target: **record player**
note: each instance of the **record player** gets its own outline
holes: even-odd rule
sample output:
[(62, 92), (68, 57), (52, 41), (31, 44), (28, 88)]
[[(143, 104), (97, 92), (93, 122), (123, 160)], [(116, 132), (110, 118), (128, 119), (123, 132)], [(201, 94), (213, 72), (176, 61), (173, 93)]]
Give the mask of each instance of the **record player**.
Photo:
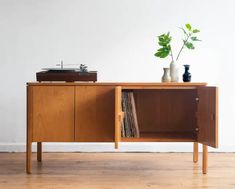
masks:
[(89, 71), (87, 70), (87, 66), (81, 63), (79, 68), (64, 67), (67, 66), (76, 65), (78, 64), (63, 64), (63, 61), (60, 62), (62, 63), (55, 65), (60, 67), (52, 68), (45, 68), (41, 69), (44, 71), (38, 72), (36, 73), (36, 77), (37, 81), (41, 82), (44, 81), (63, 81), (67, 82), (84, 81), (91, 81), (96, 82), (97, 80), (97, 71)]

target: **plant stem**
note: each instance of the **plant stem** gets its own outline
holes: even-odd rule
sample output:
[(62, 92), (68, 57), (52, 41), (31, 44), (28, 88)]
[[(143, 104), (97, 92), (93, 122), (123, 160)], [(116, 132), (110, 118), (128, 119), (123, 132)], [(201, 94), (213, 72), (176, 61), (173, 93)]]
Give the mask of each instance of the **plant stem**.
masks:
[(182, 46), (177, 56), (176, 61), (177, 61), (184, 47), (188, 40), (191, 35), (190, 33), (187, 37), (188, 38), (184, 41)]

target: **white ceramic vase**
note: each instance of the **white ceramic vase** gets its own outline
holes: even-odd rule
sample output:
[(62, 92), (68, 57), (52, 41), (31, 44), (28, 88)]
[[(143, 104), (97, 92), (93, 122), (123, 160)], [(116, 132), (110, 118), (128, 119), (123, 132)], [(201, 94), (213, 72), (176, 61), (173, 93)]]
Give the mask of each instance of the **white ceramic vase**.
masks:
[(171, 82), (179, 82), (179, 70), (178, 66), (176, 62), (172, 61), (170, 64), (170, 72)]
[(164, 72), (162, 78), (162, 82), (171, 82), (170, 71), (170, 69), (168, 68), (163, 68)]

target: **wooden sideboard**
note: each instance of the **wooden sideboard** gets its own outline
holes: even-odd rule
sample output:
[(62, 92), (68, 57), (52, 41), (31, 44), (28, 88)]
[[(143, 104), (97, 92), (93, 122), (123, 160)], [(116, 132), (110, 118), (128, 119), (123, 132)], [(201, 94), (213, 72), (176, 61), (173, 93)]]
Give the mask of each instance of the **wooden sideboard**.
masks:
[[(217, 87), (211, 87), (204, 83), (75, 83), (60, 83), (48, 82), (46, 83), (27, 83), (27, 142), (26, 169), (27, 173), (31, 173), (32, 167), (31, 159), (32, 149), (32, 143), (37, 141), (37, 160), (42, 161), (42, 142), (113, 142), (116, 149), (118, 148), (120, 142), (191, 142), (194, 144), (193, 151), (193, 161), (198, 162), (198, 143), (203, 144), (203, 161), (202, 169), (204, 174), (207, 173), (207, 161), (208, 157), (207, 146), (218, 148), (218, 91)], [(138, 117), (140, 136), (139, 138), (131, 137), (127, 138), (121, 137), (121, 123), (124, 116), (121, 103), (123, 91), (132, 91), (136, 100), (136, 109)]]

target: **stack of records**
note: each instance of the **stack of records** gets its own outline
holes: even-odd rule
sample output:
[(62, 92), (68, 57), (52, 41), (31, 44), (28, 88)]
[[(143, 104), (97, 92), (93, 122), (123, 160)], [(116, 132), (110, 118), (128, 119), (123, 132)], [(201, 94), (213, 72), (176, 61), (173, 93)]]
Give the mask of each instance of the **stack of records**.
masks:
[(122, 94), (122, 109), (125, 115), (122, 123), (122, 127), (121, 131), (122, 137), (139, 137), (139, 129), (137, 116), (136, 107), (133, 91), (123, 91)]

